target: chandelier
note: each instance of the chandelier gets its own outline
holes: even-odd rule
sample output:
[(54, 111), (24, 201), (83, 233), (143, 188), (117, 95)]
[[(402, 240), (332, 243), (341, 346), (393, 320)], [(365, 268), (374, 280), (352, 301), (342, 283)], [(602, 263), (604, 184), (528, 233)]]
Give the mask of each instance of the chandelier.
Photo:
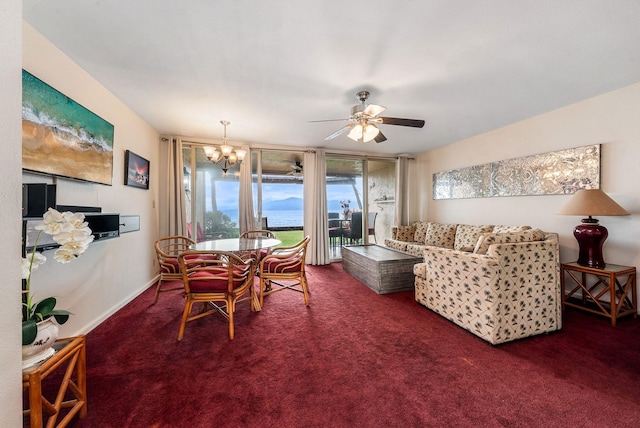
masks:
[(246, 150), (236, 149), (234, 150), (233, 146), (229, 145), (226, 133), (226, 129), (230, 122), (222, 119), (220, 122), (224, 127), (224, 134), (222, 144), (219, 148), (219, 152), (215, 146), (208, 146), (204, 147), (204, 151), (207, 158), (212, 162), (220, 167), (226, 176), (226, 174), (235, 164), (240, 165), (244, 159), (246, 154)]

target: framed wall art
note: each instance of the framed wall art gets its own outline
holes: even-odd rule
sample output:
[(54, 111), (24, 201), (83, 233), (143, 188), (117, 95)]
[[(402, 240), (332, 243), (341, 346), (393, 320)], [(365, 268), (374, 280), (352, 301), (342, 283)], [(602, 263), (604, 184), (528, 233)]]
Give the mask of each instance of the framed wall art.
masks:
[(591, 145), (500, 161), (453, 170), (440, 172), (433, 174), (433, 199), (483, 198), (488, 197), (568, 194), (572, 194), (581, 189), (598, 189), (600, 185), (600, 145)]
[(24, 70), (22, 76), (22, 168), (27, 171), (109, 185), (112, 185), (113, 162), (114, 126), (65, 95)]
[(145, 189), (149, 189), (149, 171), (150, 165), (149, 161), (134, 153), (129, 150), (126, 150), (125, 155), (125, 171), (124, 184), (130, 186)]

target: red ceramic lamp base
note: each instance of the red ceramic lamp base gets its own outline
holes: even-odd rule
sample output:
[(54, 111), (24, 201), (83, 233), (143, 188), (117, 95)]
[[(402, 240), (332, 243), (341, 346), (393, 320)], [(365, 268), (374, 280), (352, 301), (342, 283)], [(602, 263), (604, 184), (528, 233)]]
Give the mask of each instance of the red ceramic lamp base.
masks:
[(606, 264), (603, 258), (602, 252), (603, 244), (608, 236), (608, 232), (606, 228), (598, 224), (598, 220), (590, 217), (582, 220), (582, 224), (575, 227), (574, 232), (574, 236), (578, 242), (579, 246), (579, 256), (577, 261), (578, 265), (596, 268), (604, 268)]

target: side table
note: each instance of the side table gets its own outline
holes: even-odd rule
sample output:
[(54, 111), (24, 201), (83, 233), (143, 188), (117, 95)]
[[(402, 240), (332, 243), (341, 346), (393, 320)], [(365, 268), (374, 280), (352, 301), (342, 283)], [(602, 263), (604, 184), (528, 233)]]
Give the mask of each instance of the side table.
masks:
[[(562, 300), (563, 308), (567, 306), (576, 308), (593, 313), (606, 316), (611, 319), (611, 325), (615, 326), (618, 318), (632, 314), (637, 317), (636, 267), (608, 264), (603, 268), (592, 268), (572, 262), (561, 264), (561, 288), (563, 292)], [(568, 289), (564, 286), (568, 285), (573, 283), (573, 288)], [(569, 279), (569, 284), (565, 284), (565, 276)]]
[[(53, 346), (56, 351), (54, 355), (39, 366), (23, 370), (23, 391), (28, 390), (29, 400), (29, 409), (24, 410), (23, 413), (30, 416), (30, 428), (43, 427), (43, 411), (49, 416), (46, 425), (48, 427), (65, 427), (77, 413), (81, 419), (87, 414), (86, 391), (86, 352), (84, 335), (57, 340)], [(43, 396), (42, 381), (49, 375), (60, 367), (64, 368), (64, 375), (58, 388), (58, 392), (53, 403)], [(69, 409), (56, 426), (56, 421), (61, 414), (61, 409)]]

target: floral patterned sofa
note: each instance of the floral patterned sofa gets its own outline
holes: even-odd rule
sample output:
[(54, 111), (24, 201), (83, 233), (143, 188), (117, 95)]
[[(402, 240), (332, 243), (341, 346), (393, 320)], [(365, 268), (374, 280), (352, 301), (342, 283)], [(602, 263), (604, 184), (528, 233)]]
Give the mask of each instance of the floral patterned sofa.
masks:
[(472, 252), (443, 247), (427, 246), (424, 250), (424, 262), (414, 265), (416, 301), (491, 344), (498, 344), (522, 338), (559, 330), (562, 325), (558, 235), (554, 233), (549, 234), (536, 229), (527, 229), (516, 232), (493, 233), (489, 232), (481, 233)]
[(384, 246), (418, 256), (422, 256), (425, 249), (429, 246), (445, 247), (463, 251), (472, 252), (474, 249), (481, 234), (490, 232), (499, 233), (516, 232), (531, 229), (531, 226), (505, 226), (483, 225), (479, 226), (459, 224), (446, 224), (424, 221), (420, 221), (408, 226), (393, 226), (392, 231), (392, 237), (385, 240)]

